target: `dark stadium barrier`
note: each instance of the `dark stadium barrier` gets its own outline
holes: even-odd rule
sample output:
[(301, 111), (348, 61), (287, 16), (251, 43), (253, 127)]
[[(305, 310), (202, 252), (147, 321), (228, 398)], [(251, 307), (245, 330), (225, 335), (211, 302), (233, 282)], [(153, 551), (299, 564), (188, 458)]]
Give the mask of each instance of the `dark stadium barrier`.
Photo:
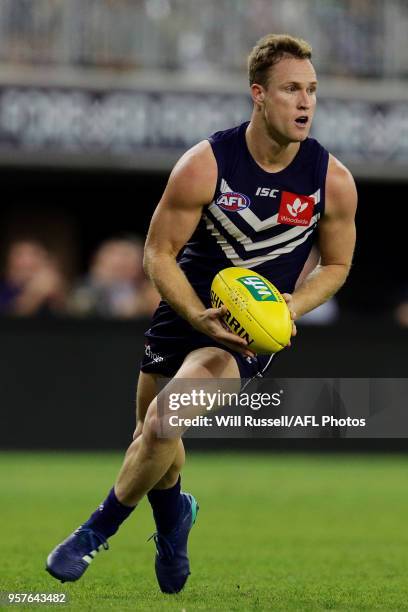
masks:
[[(123, 449), (130, 442), (134, 426), (134, 399), (139, 365), (143, 350), (143, 335), (147, 321), (128, 322), (93, 320), (0, 319), (1, 350), (0, 387), (1, 409), (0, 444), (1, 449)], [(329, 327), (301, 327), (296, 341), (291, 348), (281, 353), (275, 363), (273, 372), (276, 377), (406, 377), (408, 332), (386, 324), (361, 322)], [(287, 450), (310, 448), (327, 449), (374, 449), (395, 450), (407, 448), (407, 441), (389, 440), (364, 441), (307, 440), (187, 440), (189, 447), (212, 448), (257, 447)]]

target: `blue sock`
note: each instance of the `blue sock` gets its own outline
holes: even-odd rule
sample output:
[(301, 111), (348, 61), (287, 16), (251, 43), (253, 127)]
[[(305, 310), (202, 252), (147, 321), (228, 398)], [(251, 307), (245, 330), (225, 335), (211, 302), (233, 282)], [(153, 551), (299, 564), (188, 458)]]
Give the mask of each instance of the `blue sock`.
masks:
[(101, 503), (98, 508), (82, 526), (93, 529), (107, 539), (116, 533), (122, 523), (132, 512), (136, 506), (131, 507), (123, 505), (117, 498), (113, 487), (104, 502)]
[(153, 513), (157, 529), (161, 534), (166, 535), (172, 530), (176, 523), (180, 511), (180, 507), (182, 500), (180, 493), (181, 489), (181, 479), (179, 475), (178, 481), (173, 487), (166, 489), (152, 489), (147, 495), (149, 501), (153, 510)]

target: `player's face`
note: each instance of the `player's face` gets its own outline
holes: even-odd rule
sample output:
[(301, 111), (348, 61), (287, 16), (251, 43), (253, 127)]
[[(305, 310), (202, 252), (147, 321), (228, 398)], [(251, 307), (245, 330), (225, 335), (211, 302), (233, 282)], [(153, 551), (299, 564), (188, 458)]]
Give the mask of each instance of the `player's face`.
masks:
[(315, 70), (309, 60), (301, 60), (293, 58), (284, 58), (271, 68), (267, 88), (261, 88), (262, 108), (265, 126), (270, 136), (280, 143), (285, 144), (292, 142), (300, 142), (308, 137), (316, 105), (316, 93), (317, 83)]

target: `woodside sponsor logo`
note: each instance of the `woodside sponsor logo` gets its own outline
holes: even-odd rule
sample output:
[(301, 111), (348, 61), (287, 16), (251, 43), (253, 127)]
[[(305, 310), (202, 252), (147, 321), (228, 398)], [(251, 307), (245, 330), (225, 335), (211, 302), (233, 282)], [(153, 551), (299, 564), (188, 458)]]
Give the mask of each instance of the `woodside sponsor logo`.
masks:
[(283, 191), (282, 194), (278, 217), (278, 222), (283, 224), (308, 226), (313, 214), (314, 203), (314, 198), (289, 192)]

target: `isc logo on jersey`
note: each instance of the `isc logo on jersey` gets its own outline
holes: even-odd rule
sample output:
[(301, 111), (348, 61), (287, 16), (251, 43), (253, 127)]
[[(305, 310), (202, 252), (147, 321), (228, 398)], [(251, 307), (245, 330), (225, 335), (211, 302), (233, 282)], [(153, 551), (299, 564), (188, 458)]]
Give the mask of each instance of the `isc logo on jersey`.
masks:
[(246, 208), (250, 205), (250, 199), (246, 195), (236, 192), (228, 192), (220, 195), (216, 202), (217, 205), (222, 209), (227, 211), (234, 212), (242, 210)]

